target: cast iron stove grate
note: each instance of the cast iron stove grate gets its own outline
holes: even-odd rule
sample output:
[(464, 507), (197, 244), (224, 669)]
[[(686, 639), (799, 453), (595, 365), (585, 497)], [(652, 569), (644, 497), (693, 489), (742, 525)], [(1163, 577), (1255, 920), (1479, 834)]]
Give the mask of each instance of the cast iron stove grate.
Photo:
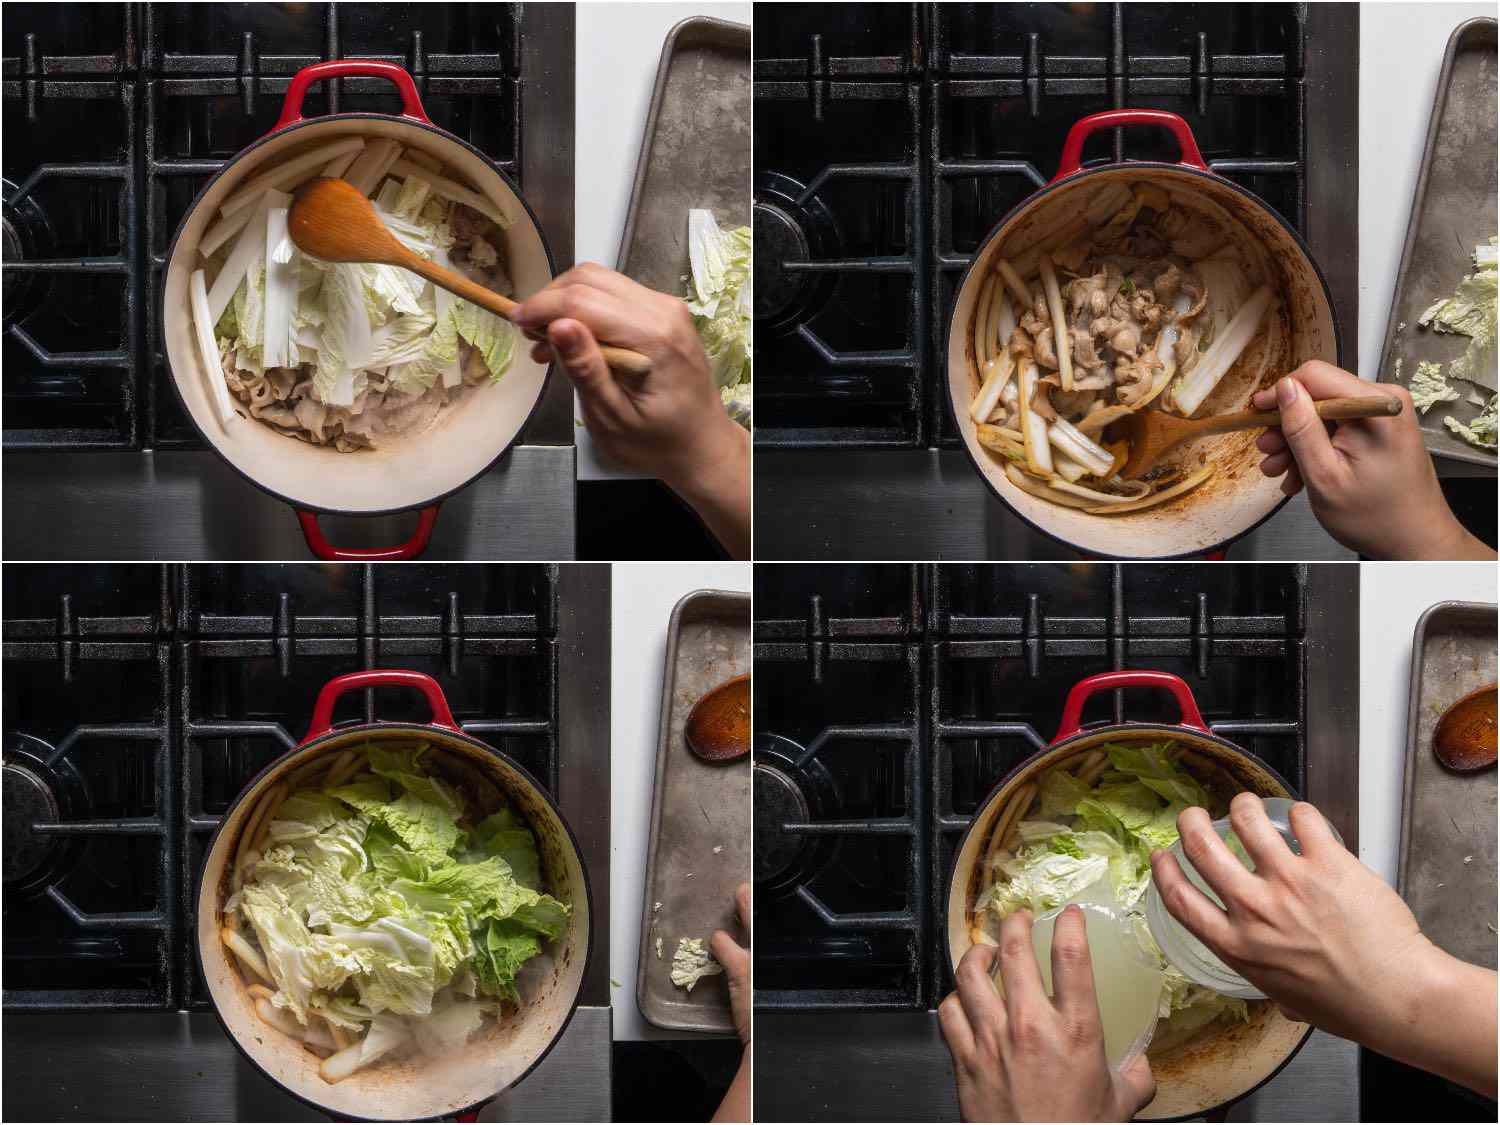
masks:
[[(756, 1005), (764, 1010), (930, 1009), (951, 986), (942, 922), (947, 877), (960, 836), (996, 781), (1053, 737), (1068, 688), (1088, 674), (1126, 667), (1162, 668), (1187, 679), (1213, 729), (1262, 757), (1300, 789), (1306, 785), (1307, 568), (1299, 566), (765, 566), (757, 567), (755, 596)], [(1127, 707), (1131, 719), (1176, 721), (1171, 701), (1134, 691)], [(1096, 700), (1085, 719), (1119, 721), (1126, 712), (1118, 691), (1108, 705)]]
[[(198, 875), (209, 839), (227, 805), (252, 776), (303, 736), (317, 691), (334, 675), (374, 666), (414, 668), (437, 677), (464, 729), (515, 758), (555, 794), (558, 784), (558, 572), (554, 566), (12, 566), (5, 568), (4, 694), (5, 813), (4, 1008), (36, 1010), (204, 1008), (208, 1000), (197, 966), (193, 927)], [(335, 720), (425, 720), (423, 701), (389, 689), (346, 698)]]
[[(163, 359), (157, 302), (171, 236), (199, 190), (227, 159), (271, 129), (292, 74), (329, 57), (395, 61), (412, 72), (433, 122), (471, 142), (518, 180), (523, 116), (519, 4), (229, 4), (7, 4), (0, 36), (4, 54), (4, 444), (6, 449), (119, 450), (201, 448), (202, 443), (179, 404)], [(399, 110), (399, 101), (388, 85), (372, 79), (344, 79), (309, 94), (306, 113)]]
[[(1162, 107), (1186, 116), (1211, 167), (1260, 195), (1300, 230), (1305, 229), (1307, 176), (1304, 74), (1305, 6), (1293, 4), (948, 4), (930, 5), (781, 4), (757, 9), (755, 33), (755, 193), (757, 360), (757, 443), (759, 447), (920, 448), (958, 445), (944, 390), (947, 320), (958, 281), (983, 236), (1008, 210), (1053, 175), (1068, 126), (1088, 113), (1128, 106)], [(1172, 142), (1148, 130), (1115, 130), (1107, 155), (1098, 140), (1087, 151), (1092, 160), (1175, 159)]]

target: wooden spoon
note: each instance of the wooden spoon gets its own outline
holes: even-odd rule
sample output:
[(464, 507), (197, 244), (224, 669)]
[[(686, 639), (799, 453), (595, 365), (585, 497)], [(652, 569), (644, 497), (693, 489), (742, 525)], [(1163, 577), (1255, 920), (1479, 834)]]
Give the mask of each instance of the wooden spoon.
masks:
[[(403, 246), (380, 220), (370, 200), (354, 186), (341, 179), (315, 178), (297, 191), (288, 215), (288, 233), (295, 244), (306, 253), (328, 262), (366, 262), (387, 264), (407, 269), (452, 293), (509, 320), (519, 303), (423, 258)], [(651, 360), (635, 351), (609, 346), (600, 346), (605, 360), (613, 369), (642, 377), (651, 371)]]
[[(1123, 479), (1138, 479), (1173, 448), (1186, 441), (1208, 435), (1280, 425), (1280, 411), (1246, 411), (1199, 419), (1182, 418), (1154, 410), (1140, 410), (1116, 420), (1109, 429), (1116, 440), (1125, 439), (1129, 445), (1128, 456), (1118, 475)], [(1321, 419), (1332, 421), (1398, 415), (1402, 408), (1400, 400), (1392, 396), (1369, 396), (1326, 399), (1316, 403), (1316, 412)]]
[(1442, 764), (1455, 771), (1470, 772), (1495, 764), (1497, 757), (1497, 685), (1492, 684), (1469, 693), (1447, 708), (1441, 716), (1434, 731), (1432, 743), (1433, 752)]
[(702, 760), (714, 763), (723, 763), (736, 760), (748, 754), (750, 749), (750, 676), (743, 673), (718, 685), (698, 700), (689, 714), (685, 727), (684, 736), (689, 750)]

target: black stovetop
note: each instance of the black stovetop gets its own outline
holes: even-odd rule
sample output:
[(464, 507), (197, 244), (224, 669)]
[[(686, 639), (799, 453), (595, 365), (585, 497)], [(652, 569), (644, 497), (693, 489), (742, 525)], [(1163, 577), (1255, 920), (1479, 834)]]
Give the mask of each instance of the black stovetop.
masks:
[[(3, 21), (4, 85), (4, 448), (80, 451), (203, 448), (176, 396), (162, 354), (156, 303), (170, 239), (200, 188), (226, 160), (273, 128), (292, 74), (329, 57), (380, 59), (402, 65), (414, 75), (427, 112), (438, 125), (466, 139), (522, 184), (535, 169), (523, 156), (523, 60), (528, 48), (520, 4), (6, 4)], [(400, 101), (386, 82), (350, 78), (312, 88), (307, 103), (309, 115), (338, 111), (399, 112)], [(570, 150), (561, 176), (572, 182)]]
[[(209, 1004), (192, 951), (192, 918), (204, 848), (227, 805), (253, 775), (304, 736), (317, 690), (336, 674), (372, 667), (408, 667), (436, 676), (464, 729), (517, 760), (556, 795), (561, 772), (560, 713), (559, 568), (552, 566), (9, 566), (4, 568), (3, 703), (5, 829), (4, 1010), (203, 1009)], [(413, 692), (351, 693), (335, 718), (426, 721), (425, 704)]]
[[(1053, 738), (1068, 688), (1087, 675), (1119, 668), (1161, 668), (1186, 679), (1212, 729), (1262, 757), (1301, 791), (1308, 788), (1309, 745), (1319, 718), (1308, 710), (1309, 651), (1329, 629), (1351, 631), (1355, 624), (1311, 612), (1312, 582), (1354, 583), (1324, 569), (1290, 565), (1065, 565), (810, 566), (759, 564), (755, 584), (756, 1010), (927, 1010), (950, 988), (941, 905), (958, 840), (994, 782)], [(1084, 714), (1087, 721), (1176, 721), (1175, 705), (1165, 696), (1137, 691), (1096, 700)]]
[[(1309, 225), (1305, 6), (1296, 4), (777, 4), (758, 7), (755, 22), (755, 191), (758, 448), (954, 448), (958, 442), (943, 391), (947, 316), (962, 272), (982, 238), (1006, 212), (1051, 178), (1070, 124), (1089, 113), (1125, 106), (1161, 107), (1187, 118), (1212, 168), (1258, 194), (1305, 234)], [(1115, 130), (1111, 144), (1093, 142), (1087, 161), (1175, 158), (1174, 142), (1152, 130)], [(1340, 319), (1352, 327), (1358, 294), (1339, 275), (1332, 278)]]

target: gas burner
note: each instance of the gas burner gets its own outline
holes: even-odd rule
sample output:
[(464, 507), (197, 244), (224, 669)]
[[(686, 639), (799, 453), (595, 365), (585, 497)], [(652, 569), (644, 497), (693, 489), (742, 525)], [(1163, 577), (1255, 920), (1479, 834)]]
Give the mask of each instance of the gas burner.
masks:
[(795, 268), (798, 264), (835, 258), (841, 241), (831, 212), (816, 195), (803, 201), (806, 189), (793, 178), (774, 172), (763, 172), (757, 175), (753, 227), (755, 243), (754, 319), (767, 322), (774, 328), (793, 327), (811, 320), (823, 306), (836, 285), (836, 274)]
[[(5, 200), (0, 227), (0, 235), (3, 239), (3, 261), (13, 263), (45, 260), (53, 256), (54, 237), (51, 227), (38, 203), (31, 196), (18, 197), (18, 186), (5, 178), (3, 185)], [(26, 271), (6, 271), (3, 327), (23, 321), (44, 303), (51, 286), (51, 275)]]
[(3, 833), (4, 852), (3, 879), (7, 894), (32, 894), (55, 882), (71, 868), (83, 841), (36, 831), (33, 825), (54, 824), (74, 818), (86, 802), (82, 779), (66, 761), (55, 767), (47, 763), (54, 749), (41, 740), (25, 734), (8, 733), (4, 736)]
[(832, 776), (816, 758), (804, 762), (805, 749), (790, 739), (775, 734), (758, 733), (754, 745), (754, 876), (757, 888), (777, 895), (810, 882), (837, 853), (838, 838), (783, 832), (782, 826), (789, 823), (809, 823), (826, 818), (839, 804)]

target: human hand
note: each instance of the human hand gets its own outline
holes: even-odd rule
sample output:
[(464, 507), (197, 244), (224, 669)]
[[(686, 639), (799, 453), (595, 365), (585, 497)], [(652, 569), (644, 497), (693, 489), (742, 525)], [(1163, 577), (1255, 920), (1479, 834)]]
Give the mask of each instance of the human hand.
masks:
[[(1155, 1082), (1143, 1053), (1117, 1073), (1107, 1063), (1082, 910), (1072, 906), (1057, 917), (1051, 955), (1055, 998), (1047, 997), (1031, 941), (1032, 915), (1021, 910), (1002, 921), (999, 946), (975, 945), (964, 955), (955, 975), (957, 988), (939, 1007), (939, 1024), (953, 1058), (962, 1117), (967, 1121), (1127, 1121), (1154, 1098)], [(999, 958), (1004, 996), (992, 981), (993, 966)]]
[[(1306, 486), (1315, 515), (1328, 532), (1343, 545), (1374, 559), (1448, 559), (1495, 556), (1459, 524), (1446, 503), (1416, 421), (1415, 409), (1406, 388), (1371, 383), (1329, 364), (1311, 360), (1252, 398), (1256, 409), (1280, 409), (1283, 423), (1262, 433), (1255, 444), (1265, 456), (1259, 468), (1268, 477), (1286, 476), (1281, 489), (1290, 497)], [(1313, 402), (1330, 397), (1396, 397), (1403, 405), (1398, 416), (1325, 423), (1316, 414)]]
[[(726, 931), (716, 930), (710, 938), (710, 950), (715, 959), (724, 967), (729, 990), (733, 1020), (742, 1043), (748, 1045), (751, 1038), (752, 989), (751, 984), (751, 954)], [(752, 904), (750, 883), (741, 883), (736, 892), (736, 908), (739, 920), (748, 936), (751, 931)]]
[(1258, 796), (1241, 792), (1230, 804), (1230, 824), (1256, 868), (1248, 871), (1216, 833), (1204, 808), (1188, 808), (1177, 817), (1185, 854), (1225, 905), (1222, 909), (1189, 882), (1171, 853), (1157, 850), (1151, 858), (1155, 883), (1169, 912), (1225, 962), (1280, 1005), (1289, 1016), (1480, 1089), (1486, 1081), (1492, 1096), (1495, 1082), (1495, 974), (1458, 961), (1424, 938), (1412, 913), (1395, 891), (1340, 844), (1320, 813), (1306, 802), (1292, 806), (1289, 820), (1302, 852), (1296, 855), (1272, 825)]
[[(748, 555), (749, 434), (728, 417), (710, 374), (707, 359), (686, 304), (594, 263), (585, 263), (562, 274), (516, 309), (513, 320), (528, 333), (545, 333), (546, 341), (533, 344), (532, 357), (544, 363), (554, 351), (577, 390), (584, 424), (605, 454), (622, 465), (660, 478), (697, 508), (733, 555)], [(745, 552), (739, 552), (700, 501), (724, 490), (743, 492)], [(653, 366), (645, 378), (610, 371), (600, 351), (598, 339), (646, 354)]]

